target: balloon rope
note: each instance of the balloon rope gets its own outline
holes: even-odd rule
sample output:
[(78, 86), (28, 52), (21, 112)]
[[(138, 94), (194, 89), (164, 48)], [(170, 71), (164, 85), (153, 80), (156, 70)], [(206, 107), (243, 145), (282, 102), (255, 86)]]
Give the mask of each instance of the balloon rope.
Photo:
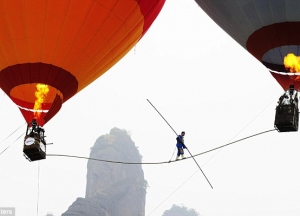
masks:
[(10, 146), (11, 148), (12, 144), (16, 143), (17, 140), (22, 137), (25, 133), (22, 133), (18, 138), (13, 141), (15, 142), (13, 142), (3, 150), (0, 154), (1, 156)]
[(37, 182), (38, 180), (37, 189), (38, 189), (37, 192), (37, 216), (38, 216), (39, 212), (39, 198), (40, 184), (39, 186), (40, 182), (40, 161), (38, 161), (38, 169)]
[(21, 125), (10, 134), (3, 140), (0, 142), (0, 145), (11, 136), (23, 126), (25, 124), (21, 123), (23, 124)]

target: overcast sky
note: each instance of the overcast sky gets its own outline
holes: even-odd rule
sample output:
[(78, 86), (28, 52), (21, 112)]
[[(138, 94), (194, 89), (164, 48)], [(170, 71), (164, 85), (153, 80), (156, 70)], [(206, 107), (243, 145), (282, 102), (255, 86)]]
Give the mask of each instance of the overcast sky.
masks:
[[(91, 148), (98, 137), (109, 132), (114, 126), (129, 131), (145, 162), (154, 162), (169, 161), (175, 149), (175, 134), (147, 101), (148, 98), (177, 132), (186, 131), (185, 142), (193, 155), (254, 134), (274, 129), (275, 108), (277, 100), (284, 91), (263, 65), (232, 39), (209, 18), (193, 0), (167, 0), (160, 14), (146, 34), (130, 52), (112, 68), (93, 83), (65, 103), (60, 111), (45, 127), (48, 142), (54, 142), (46, 148), (48, 154), (64, 154), (88, 157)], [(262, 216), (300, 215), (300, 183), (300, 150), (299, 133), (280, 133), (274, 131), (241, 141), (216, 151), (195, 157), (214, 188), (212, 189), (192, 159), (161, 165), (142, 165), (149, 186), (146, 198), (146, 215), (160, 216), (174, 204), (182, 205), (195, 209), (204, 216), (245, 216), (249, 215)], [(0, 152), (9, 147), (0, 157), (1, 188), (0, 207), (15, 207), (18, 216), (38, 215), (43, 216), (50, 212), (56, 216), (62, 214), (77, 198), (85, 196), (87, 160), (49, 156), (46, 160), (30, 163), (22, 156), (23, 136), (14, 142), (27, 129), (24, 120), (15, 104), (0, 91)], [(21, 126), (22, 127), (9, 137), (9, 135)]]

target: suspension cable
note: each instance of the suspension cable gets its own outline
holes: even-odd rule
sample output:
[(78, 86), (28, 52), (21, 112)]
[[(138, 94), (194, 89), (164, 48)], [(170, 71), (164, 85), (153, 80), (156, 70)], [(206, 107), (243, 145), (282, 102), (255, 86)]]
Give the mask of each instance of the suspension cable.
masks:
[(13, 141), (10, 145), (3, 150), (0, 154), (1, 155), (10, 147), (15, 143), (16, 143), (17, 140), (25, 134), (26, 133), (22, 133), (18, 138)]
[(191, 176), (190, 175), (188, 179), (187, 179), (170, 194), (155, 208), (148, 214), (148, 216), (150, 215), (158, 208), (169, 198), (178, 190), (187, 182), (199, 171), (197, 169)]
[(39, 215), (39, 195), (40, 185), (39, 187), (40, 179), (40, 161), (38, 161), (38, 169), (37, 182), (38, 180), (37, 189), (38, 189), (37, 192), (37, 216)]
[(242, 141), (250, 138), (256, 136), (266, 133), (274, 131), (276, 131), (276, 129), (273, 129), (265, 131), (246, 137), (240, 139), (226, 144), (206, 151), (195, 155), (193, 156), (198, 156), (203, 154), (208, 153), (212, 151), (214, 151), (218, 149), (220, 149), (227, 146), (234, 144), (234, 143)]
[(0, 145), (5, 141), (16, 132), (25, 124), (23, 122), (21, 125), (10, 134), (3, 140), (0, 142)]

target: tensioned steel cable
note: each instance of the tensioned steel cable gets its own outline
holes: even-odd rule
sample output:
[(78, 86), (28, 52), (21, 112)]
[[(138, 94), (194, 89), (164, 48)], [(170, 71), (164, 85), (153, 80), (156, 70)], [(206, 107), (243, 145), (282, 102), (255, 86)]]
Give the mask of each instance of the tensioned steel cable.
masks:
[(231, 145), (237, 142), (239, 142), (246, 139), (256, 136), (266, 133), (273, 131), (277, 131), (276, 129), (273, 129), (265, 131), (249, 136), (244, 138), (242, 138), (236, 141), (231, 142), (226, 144), (212, 149), (195, 155), (193, 156), (198, 156), (209, 152), (214, 151), (218, 149), (220, 149), (229, 145)]
[(13, 141), (10, 145), (3, 150), (0, 154), (1, 156), (9, 147), (13, 146), (11, 145), (14, 144), (20, 137), (24, 136), (25, 133), (22, 133), (18, 138)]
[(10, 134), (3, 140), (0, 142), (0, 145), (11, 136), (17, 131), (25, 124), (23, 122), (22, 125), (21, 125), (15, 130)]
[[(267, 107), (266, 107), (258, 114), (247, 124), (235, 135), (227, 142), (230, 142), (237, 136), (247, 127), (257, 118), (268, 108), (272, 105), (270, 104), (273, 104), (276, 99), (277, 101), (277, 97), (270, 103), (269, 103)], [(210, 159), (206, 161), (204, 165), (207, 163), (219, 153), (222, 149), (219, 150), (219, 151), (215, 153), (211, 158), (210, 156)]]
[[(178, 162), (182, 160), (165, 161), (159, 162), (130, 162), (118, 161), (106, 160), (95, 158), (79, 156), (70, 155), (58, 154), (46, 154), (46, 156), (51, 156), (64, 157), (75, 158), (93, 160), (103, 162), (111, 163), (126, 164), (132, 165), (137, 164), (143, 164), (148, 165), (153, 164), (151, 165), (158, 164), (164, 164), (174, 162)], [(240, 139), (226, 144), (220, 146), (203, 152), (193, 155), (193, 158), (194, 157), (202, 155), (225, 147), (253, 137), (264, 134), (269, 132), (276, 131), (276, 129), (272, 129), (270, 130), (269, 130), (257, 133)], [(192, 158), (192, 156), (188, 157), (187, 156), (185, 160), (191, 158)]]
[(37, 194), (37, 216), (38, 216), (39, 210), (39, 199), (40, 185), (39, 187), (40, 181), (40, 161), (38, 161), (38, 172), (37, 179), (38, 183), (37, 188), (38, 189)]
[(155, 208), (146, 216), (152, 215), (151, 214), (158, 208), (168, 199), (178, 190), (187, 182), (198, 172), (198, 170), (195, 172), (182, 183), (170, 194)]

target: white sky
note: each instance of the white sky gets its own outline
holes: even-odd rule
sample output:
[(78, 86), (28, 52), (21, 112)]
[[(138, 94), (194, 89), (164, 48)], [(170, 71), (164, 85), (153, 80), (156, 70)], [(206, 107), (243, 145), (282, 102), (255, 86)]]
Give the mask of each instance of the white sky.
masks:
[[(175, 134), (145, 99), (150, 100), (178, 133), (183, 130), (187, 131), (185, 141), (190, 151), (195, 154), (220, 146), (232, 141), (274, 128), (275, 106), (283, 90), (264, 66), (233, 40), (211, 20), (197, 5), (193, 0), (167, 0), (166, 4), (150, 29), (134, 49), (104, 75), (65, 103), (60, 111), (45, 127), (48, 142), (54, 142), (47, 149), (47, 154), (64, 154), (88, 157), (90, 149), (98, 137), (109, 132), (112, 127), (129, 130), (143, 157), (143, 162), (157, 162), (169, 160), (175, 148)], [(160, 216), (174, 204), (183, 204), (189, 208), (193, 208), (205, 216), (246, 216), (250, 215), (263, 216), (299, 215), (300, 181), (299, 133), (279, 133), (274, 131), (269, 133), (257, 136), (196, 158), (214, 188), (210, 187), (192, 159), (164, 165), (143, 165), (145, 177), (149, 184), (146, 199), (146, 215)], [(18, 109), (1, 90), (0, 99), (0, 152), (10, 146), (0, 157), (0, 193), (0, 207), (16, 207), (17, 216), (42, 215), (52, 211), (55, 216), (62, 214), (77, 198), (85, 195), (87, 160), (58, 157), (49, 157), (44, 161), (30, 163), (22, 156), (23, 136), (17, 142), (13, 141), (25, 131), (25, 123)], [(24, 126), (6, 140), (2, 141), (21, 125)]]

